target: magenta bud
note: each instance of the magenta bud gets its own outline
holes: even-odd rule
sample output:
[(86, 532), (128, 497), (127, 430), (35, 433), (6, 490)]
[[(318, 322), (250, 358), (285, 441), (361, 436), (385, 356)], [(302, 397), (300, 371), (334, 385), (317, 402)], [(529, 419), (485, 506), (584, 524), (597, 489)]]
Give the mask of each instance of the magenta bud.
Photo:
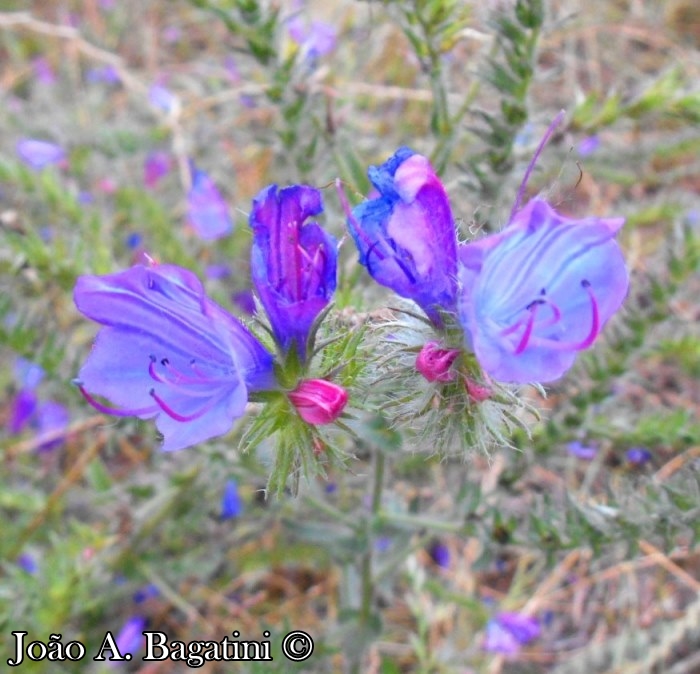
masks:
[(416, 361), (416, 368), (428, 381), (432, 382), (436, 381), (443, 382), (453, 381), (455, 377), (455, 372), (450, 371), (452, 364), (460, 353), (459, 349), (446, 349), (439, 346), (438, 342), (431, 341), (424, 345), (418, 355)]
[(482, 402), (490, 398), (493, 392), (489, 387), (481, 385), (469, 378), (465, 377), (465, 387), (470, 398), (476, 402)]
[(323, 425), (333, 422), (339, 417), (348, 401), (348, 393), (344, 388), (327, 380), (317, 379), (301, 381), (296, 389), (287, 395), (296, 409), (300, 417), (306, 422), (313, 425)]

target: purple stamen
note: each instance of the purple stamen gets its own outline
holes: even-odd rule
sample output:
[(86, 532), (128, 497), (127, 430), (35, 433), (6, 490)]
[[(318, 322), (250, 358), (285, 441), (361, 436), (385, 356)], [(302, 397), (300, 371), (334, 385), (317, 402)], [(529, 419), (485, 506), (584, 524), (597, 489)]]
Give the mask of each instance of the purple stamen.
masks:
[(109, 415), (125, 417), (130, 416), (138, 416), (151, 415), (157, 412), (158, 408), (154, 406), (145, 408), (135, 409), (120, 409), (107, 406), (97, 401), (92, 395), (88, 393), (82, 385), (83, 384), (77, 384), (79, 390), (87, 402), (98, 411)]
[(594, 342), (596, 337), (600, 331), (600, 317), (598, 304), (589, 282), (585, 279), (581, 281), (581, 285), (588, 294), (591, 304), (591, 327), (587, 336), (582, 341), (577, 343), (569, 342), (561, 342), (546, 338), (533, 337), (530, 341), (531, 345), (545, 347), (552, 350), (562, 351), (575, 350), (583, 350), (589, 348)]
[(199, 410), (189, 415), (182, 415), (173, 410), (155, 391), (153, 388), (148, 392), (155, 401), (160, 409), (173, 419), (180, 422), (187, 422), (195, 420), (199, 418), (212, 409), (217, 402), (218, 404), (218, 399), (216, 398), (210, 401), (210, 403)]
[(525, 330), (515, 350), (515, 354), (521, 354), (527, 346), (531, 337), (534, 325), (536, 312), (539, 302), (535, 301), (527, 307), (529, 314)]
[(561, 109), (546, 131), (531, 160), (527, 168), (516, 197), (508, 222), (512, 222), (520, 207), (530, 176), (539, 157), (545, 146), (564, 117), (565, 111)]

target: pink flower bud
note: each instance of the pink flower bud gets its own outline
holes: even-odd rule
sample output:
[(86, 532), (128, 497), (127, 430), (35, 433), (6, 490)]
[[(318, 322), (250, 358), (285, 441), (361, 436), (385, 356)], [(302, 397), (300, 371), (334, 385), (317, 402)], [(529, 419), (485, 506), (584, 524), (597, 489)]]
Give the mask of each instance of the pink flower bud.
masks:
[(482, 402), (490, 398), (493, 392), (489, 387), (481, 385), (470, 379), (465, 376), (464, 382), (470, 398), (476, 402)]
[(416, 368), (428, 381), (432, 382), (436, 381), (443, 382), (451, 381), (455, 378), (455, 374), (449, 370), (453, 363), (461, 351), (457, 349), (447, 349), (440, 347), (437, 342), (431, 341), (424, 345), (418, 355), (416, 361)]
[(316, 379), (302, 381), (293, 392), (287, 394), (290, 400), (303, 420), (312, 425), (323, 425), (335, 421), (341, 414), (348, 400), (348, 393), (344, 388), (326, 380)]

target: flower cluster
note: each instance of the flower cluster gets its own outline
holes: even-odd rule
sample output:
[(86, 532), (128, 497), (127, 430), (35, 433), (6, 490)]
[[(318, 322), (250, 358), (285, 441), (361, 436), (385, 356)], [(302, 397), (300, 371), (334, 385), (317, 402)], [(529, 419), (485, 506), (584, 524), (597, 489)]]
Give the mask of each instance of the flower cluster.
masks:
[[(615, 237), (625, 221), (621, 218), (569, 218), (538, 197), (520, 207), (532, 161), (503, 231), (460, 243), (447, 191), (427, 158), (404, 146), (380, 166), (369, 167), (368, 175), (376, 191), (352, 209), (341, 190), (348, 228), (359, 252), (359, 260), (374, 280), (417, 305), (425, 316), (406, 310), (413, 321), (411, 337), (399, 320), (391, 324), (389, 356), (378, 350), (374, 371), (390, 388), (384, 410), (407, 405), (412, 414), (397, 413), (395, 423), (407, 416), (441, 430), (445, 437), (474, 430), (479, 410), (497, 406), (482, 419), (489, 433), (502, 441), (496, 418), (513, 418), (506, 408), (519, 400), (505, 384), (542, 383), (559, 379), (572, 365), (578, 353), (589, 348), (624, 300), (628, 287), (628, 273)], [(272, 345), (206, 296), (203, 285), (190, 271), (170, 265), (139, 265), (113, 275), (80, 277), (75, 289), (75, 303), (82, 313), (103, 326), (77, 383), (91, 405), (106, 413), (154, 419), (164, 438), (164, 450), (179, 449), (228, 432), (249, 401), (272, 402), (269, 412), (250, 435), (261, 439), (282, 429), (287, 422), (275, 417), (280, 409), (291, 410), (297, 422), (313, 428), (337, 422), (348, 401), (348, 390), (331, 380), (355, 356), (339, 351), (319, 377), (312, 374), (317, 364), (316, 334), (336, 289), (338, 243), (315, 219), (324, 210), (320, 190), (307, 185), (269, 186), (254, 198), (249, 221), (252, 230), (251, 275), (260, 310), (267, 316)], [(215, 184), (191, 164), (190, 221), (204, 238), (217, 238), (233, 227)], [(313, 446), (316, 457), (327, 447), (319, 436), (285, 430), (280, 437)], [(327, 334), (326, 346), (344, 335)], [(110, 400), (113, 407), (100, 402), (95, 395)], [(555, 126), (551, 126), (535, 159)]]
[[(336, 284), (336, 241), (316, 223), (305, 224), (306, 217), (322, 212), (320, 192), (306, 185), (280, 189), (272, 184), (255, 199), (251, 220), (255, 241), (252, 254), (253, 279), (262, 304), (268, 314), (279, 351), (275, 356), (242, 322), (208, 297), (199, 278), (186, 269), (166, 264), (139, 265), (111, 275), (79, 277), (73, 294), (77, 308), (86, 316), (103, 326), (76, 381), (84, 397), (101, 413), (155, 420), (166, 451), (184, 448), (228, 432), (236, 419), (242, 416), (251, 397), (263, 393), (278, 393), (304, 422), (314, 425), (333, 423), (343, 411), (349, 397), (343, 387), (324, 379), (307, 378), (309, 367), (297, 367), (305, 359), (313, 323), (330, 300)], [(296, 351), (291, 374), (285, 366), (290, 350)], [(109, 406), (99, 401), (95, 395), (112, 401)]]
[[(369, 176), (380, 195), (362, 203), (348, 213), (348, 225), (360, 252), (360, 261), (377, 282), (416, 302), (436, 327), (442, 329), (446, 315), (455, 318), (464, 337), (463, 346), (474, 354), (484, 373), (497, 381), (514, 383), (547, 382), (560, 378), (572, 365), (577, 352), (590, 347), (608, 320), (620, 306), (628, 289), (628, 276), (620, 250), (614, 238), (625, 219), (588, 217), (577, 221), (559, 214), (545, 201), (536, 197), (516, 213), (503, 231), (459, 246), (447, 194), (426, 159), (403, 147), (380, 167), (371, 167)], [(416, 367), (429, 381), (447, 382), (455, 377), (450, 368), (460, 352), (428, 341), (418, 355)]]

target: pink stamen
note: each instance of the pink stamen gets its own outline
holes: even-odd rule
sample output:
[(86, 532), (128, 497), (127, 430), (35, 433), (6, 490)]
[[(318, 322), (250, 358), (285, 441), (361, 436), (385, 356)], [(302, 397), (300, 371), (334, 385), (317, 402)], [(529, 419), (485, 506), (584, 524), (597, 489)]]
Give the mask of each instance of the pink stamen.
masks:
[(99, 402), (90, 394), (85, 389), (81, 384), (78, 384), (78, 388), (85, 399), (91, 406), (100, 412), (110, 415), (123, 417), (151, 415), (157, 412), (158, 408), (154, 406), (138, 409), (122, 409), (110, 407)]
[(582, 350), (589, 348), (594, 342), (600, 330), (600, 320), (598, 303), (588, 281), (583, 279), (581, 285), (587, 293), (591, 302), (591, 327), (587, 336), (580, 342), (561, 342), (546, 338), (533, 337), (529, 342), (534, 346), (541, 346), (553, 350), (561, 351)]
[(532, 333), (538, 304), (534, 303), (528, 307), (529, 315), (525, 330), (515, 350), (516, 355), (522, 353), (529, 343)]
[(174, 410), (161, 398), (160, 398), (153, 388), (148, 392), (155, 401), (160, 409), (173, 419), (180, 422), (187, 422), (195, 420), (199, 418), (212, 409), (215, 403), (218, 402), (218, 398), (212, 399), (209, 404), (197, 411), (189, 415), (181, 415)]

